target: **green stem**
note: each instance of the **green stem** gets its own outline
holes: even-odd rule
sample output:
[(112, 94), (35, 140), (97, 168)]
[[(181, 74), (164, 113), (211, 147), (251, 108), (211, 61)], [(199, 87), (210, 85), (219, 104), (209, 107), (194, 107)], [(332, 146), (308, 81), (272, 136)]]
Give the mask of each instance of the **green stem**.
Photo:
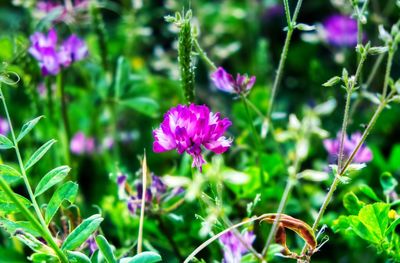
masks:
[[(283, 75), (285, 65), (290, 44), (292, 35), (294, 31), (294, 26), (296, 22), (303, 0), (298, 0), (296, 6), (292, 19), (287, 19), (291, 21), (288, 25), (288, 29), (285, 41), (280, 58), (278, 69), (274, 81), (268, 105), (267, 113), (264, 119), (262, 127), (262, 137), (266, 139), (269, 129), (272, 110), (276, 95), (278, 89)], [(288, 0), (284, 0), (285, 12), (290, 15), (290, 11), (288, 9), (289, 5), (288, 4)]]
[(215, 71), (217, 68), (210, 58), (208, 57), (206, 53), (201, 47), (199, 44), (197, 39), (195, 38), (193, 38), (193, 44), (195, 49), (198, 53), (201, 59), (209, 66), (212, 71)]
[(394, 54), (394, 49), (390, 47), (389, 48), (388, 58), (387, 60), (386, 71), (385, 75), (384, 84), (382, 95), (382, 100), (384, 100), (386, 96), (388, 88), (388, 86), (390, 78), (390, 74), (393, 60)]
[(65, 91), (65, 87), (63, 81), (63, 76), (61, 71), (57, 76), (57, 81), (58, 93), (60, 101), (61, 109), (61, 113), (64, 129), (65, 132), (60, 132), (60, 138), (63, 142), (64, 153), (65, 155), (66, 163), (70, 165), (71, 164), (70, 159), (71, 161), (69, 148), (68, 146), (71, 138), (70, 123), (67, 110), (66, 98)]
[[(22, 159), (14, 131), (8, 109), (1, 87), (0, 88), (0, 95), (6, 115), (7, 119), (9, 125), (12, 138), (20, 169), (21, 173), (25, 186), (27, 190), (39, 222), (38, 222), (42, 230), (41, 231), (44, 236), (43, 236), (49, 244), (54, 250), (62, 262), (68, 262), (66, 257), (57, 245), (54, 240), (48, 229), (38, 204), (34, 195), (27, 176)], [(33, 218), (29, 217), (27, 218), (30, 220)], [(12, 192), (11, 189), (8, 190)], [(32, 223), (36, 223), (32, 221)]]
[(139, 254), (142, 252), (143, 236), (144, 219), (145, 207), (146, 192), (147, 184), (147, 168), (146, 153), (144, 153), (144, 156), (142, 164), (142, 194), (141, 199), (142, 197), (141, 204), (140, 217), (139, 222), (138, 241), (137, 250), (137, 254)]

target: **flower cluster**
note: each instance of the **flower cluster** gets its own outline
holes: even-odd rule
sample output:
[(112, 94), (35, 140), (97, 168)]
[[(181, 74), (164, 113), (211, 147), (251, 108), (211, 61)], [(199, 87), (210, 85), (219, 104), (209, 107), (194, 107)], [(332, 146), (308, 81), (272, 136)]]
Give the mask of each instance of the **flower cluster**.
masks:
[(37, 59), (43, 75), (54, 75), (58, 74), (62, 67), (68, 67), (73, 62), (83, 60), (88, 54), (88, 50), (85, 42), (73, 34), (66, 39), (62, 44), (58, 46), (58, 39), (57, 32), (52, 28), (47, 35), (40, 32), (36, 32), (30, 37), (31, 45), (29, 49), (30, 54)]
[[(343, 157), (345, 161), (353, 151), (361, 140), (362, 135), (358, 131), (349, 137), (347, 136), (344, 137), (343, 148)], [(330, 155), (331, 161), (336, 161), (338, 154), (339, 156), (340, 147), (341, 133), (337, 133), (337, 138), (333, 139), (325, 139), (323, 142), (325, 148)], [(372, 152), (366, 145), (362, 145), (355, 156), (353, 162), (356, 163), (365, 163), (371, 161), (373, 157)]]
[[(165, 202), (171, 198), (180, 194), (184, 191), (181, 187), (175, 188), (168, 192), (167, 186), (166, 185), (159, 176), (152, 174), (150, 186), (146, 188), (145, 197), (145, 201), (147, 204), (151, 204), (154, 202), (158, 204)], [(135, 215), (137, 210), (140, 208), (143, 194), (143, 186), (141, 182), (136, 183), (136, 191), (134, 194), (129, 192), (132, 192), (127, 184), (127, 176), (124, 174), (119, 174), (117, 177), (118, 192), (118, 196), (120, 200), (125, 200), (127, 204), (127, 207), (131, 215)], [(127, 193), (127, 188), (128, 190), (129, 195)]]
[(52, 12), (59, 12), (59, 15), (53, 20), (56, 22), (61, 22), (70, 23), (88, 19), (87, 13), (89, 4), (89, 0), (76, 0), (67, 4), (63, 5), (60, 1), (50, 0), (41, 0), (36, 2), (36, 9), (33, 15), (38, 19), (43, 19), (47, 15)]
[(95, 150), (95, 139), (92, 137), (87, 137), (83, 132), (79, 132), (75, 134), (71, 140), (70, 144), (70, 148), (71, 152), (78, 155), (85, 154), (90, 154), (94, 152)]
[(211, 78), (214, 84), (218, 89), (222, 91), (239, 95), (247, 95), (251, 89), (254, 85), (256, 80), (255, 76), (248, 77), (247, 75), (243, 75), (237, 74), (236, 80), (232, 75), (228, 73), (220, 66), (215, 72), (211, 74)]
[(240, 238), (230, 231), (220, 236), (219, 240), (222, 245), (224, 249), (224, 256), (223, 263), (240, 263), (243, 255), (248, 252), (248, 246), (251, 246), (254, 241), (256, 237), (252, 231), (247, 231), (242, 234), (240, 234)]
[(327, 18), (323, 23), (325, 41), (334, 46), (343, 47), (352, 47), (356, 46), (357, 42), (357, 34), (358, 30), (357, 25), (357, 21), (345, 15), (336, 14)]
[(198, 167), (200, 170), (205, 161), (202, 155), (202, 146), (211, 151), (218, 154), (224, 153), (231, 145), (232, 140), (222, 136), (231, 124), (231, 122), (228, 118), (221, 119), (220, 113), (214, 113), (209, 110), (207, 106), (191, 104), (190, 106), (180, 105), (172, 108), (164, 115), (164, 119), (159, 128), (153, 131), (154, 140), (153, 147), (154, 152), (158, 153), (175, 149), (181, 154), (185, 152), (189, 154), (193, 157), (192, 167)]
[(10, 129), (8, 122), (6, 119), (0, 118), (0, 134), (3, 135), (7, 135)]

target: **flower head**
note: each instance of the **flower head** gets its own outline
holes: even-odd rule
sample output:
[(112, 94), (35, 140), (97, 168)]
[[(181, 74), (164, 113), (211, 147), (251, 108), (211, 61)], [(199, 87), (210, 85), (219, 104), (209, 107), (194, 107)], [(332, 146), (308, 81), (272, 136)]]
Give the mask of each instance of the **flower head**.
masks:
[(326, 19), (323, 23), (324, 32), (326, 41), (330, 44), (335, 46), (344, 47), (348, 46), (352, 47), (356, 46), (357, 42), (357, 35), (358, 29), (356, 20), (344, 15), (337, 14), (331, 16)]
[(70, 149), (72, 153), (79, 155), (86, 153), (89, 154), (93, 153), (95, 150), (95, 142), (94, 138), (90, 137), (86, 137), (86, 136), (83, 132), (79, 132), (75, 134), (71, 140), (70, 145)]
[(153, 146), (153, 151), (158, 153), (176, 149), (179, 154), (186, 152), (193, 157), (192, 167), (198, 167), (200, 170), (205, 161), (202, 155), (202, 146), (215, 153), (220, 154), (224, 152), (231, 146), (232, 140), (222, 136), (231, 124), (231, 122), (228, 118), (221, 119), (220, 113), (211, 113), (207, 106), (191, 104), (190, 106), (180, 105), (172, 108), (164, 115), (164, 119), (159, 128), (155, 129), (153, 132), (154, 141)]
[[(347, 136), (344, 137), (343, 148), (343, 158), (346, 159), (348, 158), (361, 140), (362, 134), (358, 132), (352, 134), (350, 138)], [(337, 158), (338, 154), (339, 154), (340, 148), (341, 133), (337, 133), (337, 138), (333, 139), (325, 139), (323, 142), (324, 146), (327, 151), (332, 157)], [(365, 163), (371, 161), (373, 157), (372, 152), (366, 145), (362, 145), (355, 156), (353, 160), (354, 163)]]
[(70, 65), (72, 62), (81, 60), (86, 57), (88, 53), (86, 44), (80, 39), (76, 35), (72, 35), (66, 40), (63, 43), (59, 48), (57, 42), (57, 32), (52, 28), (47, 35), (40, 32), (36, 32), (30, 37), (31, 45), (29, 49), (29, 53), (38, 61), (43, 75), (54, 75), (58, 74), (62, 66), (66, 67)]
[(223, 263), (240, 263), (241, 261), (242, 255), (248, 252), (248, 246), (251, 246), (255, 239), (256, 238), (253, 232), (247, 231), (241, 235), (240, 240), (231, 230), (221, 236), (219, 239), (224, 248), (224, 256)]
[(10, 129), (9, 125), (6, 119), (0, 118), (0, 134), (5, 135), (7, 135)]
[(253, 86), (256, 80), (256, 76), (251, 76), (250, 79), (247, 75), (243, 75), (237, 74), (236, 80), (232, 75), (228, 73), (220, 66), (215, 72), (211, 74), (211, 78), (217, 88), (222, 91), (230, 93), (235, 93), (239, 95), (247, 95)]

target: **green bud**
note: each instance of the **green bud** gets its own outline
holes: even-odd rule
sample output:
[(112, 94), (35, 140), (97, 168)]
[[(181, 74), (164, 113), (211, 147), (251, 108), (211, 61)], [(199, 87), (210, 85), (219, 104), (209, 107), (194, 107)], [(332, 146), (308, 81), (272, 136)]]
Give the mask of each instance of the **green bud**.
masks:
[(324, 83), (321, 85), (325, 87), (330, 87), (335, 85), (340, 82), (341, 78), (337, 76), (335, 76), (333, 77)]

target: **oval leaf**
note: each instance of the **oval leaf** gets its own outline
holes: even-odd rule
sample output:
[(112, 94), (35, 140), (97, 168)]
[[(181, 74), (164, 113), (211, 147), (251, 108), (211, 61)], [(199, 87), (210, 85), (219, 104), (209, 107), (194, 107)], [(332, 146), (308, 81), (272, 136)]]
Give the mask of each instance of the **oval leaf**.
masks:
[(159, 108), (159, 104), (154, 100), (150, 98), (144, 97), (135, 97), (137, 98), (133, 98), (120, 101), (120, 104), (124, 106), (128, 107), (148, 116), (152, 117), (156, 117), (158, 114)]
[(14, 146), (12, 142), (5, 136), (1, 134), (0, 135), (0, 149), (9, 149), (13, 147)]
[(114, 254), (110, 245), (104, 236), (100, 235), (99, 234), (96, 238), (96, 242), (101, 252), (105, 259), (108, 263), (115, 263), (117, 262)]
[(47, 173), (40, 181), (37, 186), (35, 190), (35, 196), (38, 196), (56, 184), (62, 181), (68, 174), (71, 169), (67, 166), (61, 166), (56, 168), (55, 168)]
[(50, 148), (56, 141), (53, 139), (52, 139), (41, 146), (30, 158), (25, 165), (25, 170), (27, 170), (30, 168), (40, 160), (46, 153)]
[(124, 258), (120, 260), (120, 263), (149, 263), (160, 262), (162, 259), (160, 255), (158, 253), (150, 251), (146, 251), (136, 255), (134, 257)]
[(7, 183), (11, 184), (17, 181), (21, 178), (21, 175), (17, 170), (10, 166), (4, 164), (0, 164), (0, 175), (4, 178)]
[(89, 258), (84, 254), (80, 252), (74, 251), (67, 251), (68, 262), (69, 261), (71, 263), (89, 263), (91, 262)]
[(71, 203), (73, 203), (77, 194), (78, 190), (78, 186), (76, 183), (69, 181), (64, 184), (56, 190), (49, 202), (46, 211), (45, 218), (46, 224), (48, 224), (56, 213), (63, 201), (67, 201)]
[(96, 214), (86, 219), (69, 234), (65, 240), (61, 248), (61, 249), (66, 250), (71, 250), (75, 249), (81, 245), (88, 239), (90, 235), (94, 233), (98, 228), (103, 219), (99, 214)]
[(18, 143), (25, 135), (31, 131), (43, 116), (40, 116), (36, 118), (32, 120), (31, 120), (23, 125), (20, 133), (17, 138)]

